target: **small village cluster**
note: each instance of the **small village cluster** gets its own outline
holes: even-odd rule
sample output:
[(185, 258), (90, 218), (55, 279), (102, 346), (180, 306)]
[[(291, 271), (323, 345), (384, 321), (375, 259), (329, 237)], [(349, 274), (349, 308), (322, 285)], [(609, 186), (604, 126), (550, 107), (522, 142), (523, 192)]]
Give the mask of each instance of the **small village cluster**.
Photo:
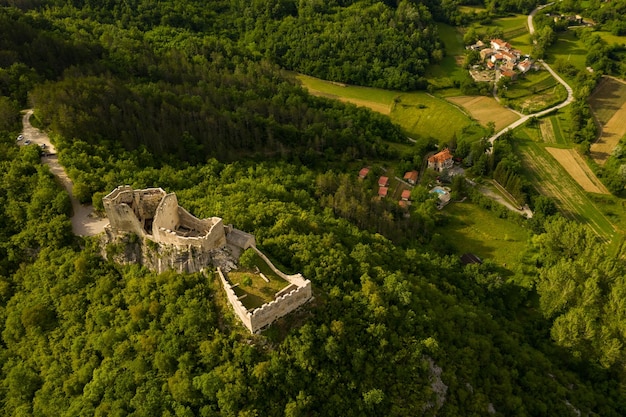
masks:
[[(411, 204), (411, 188), (417, 184), (419, 174), (417, 170), (406, 171), (403, 178), (403, 182), (398, 181), (400, 185), (395, 193), (400, 192), (398, 203), (401, 207), (406, 208)], [(446, 169), (452, 168), (454, 162), (453, 157), (448, 148), (428, 157), (428, 168), (437, 172), (441, 172)], [(387, 176), (380, 176), (378, 180), (378, 198), (390, 198), (390, 178)], [(437, 193), (440, 201), (444, 205), (449, 201), (450, 197), (449, 192), (442, 187), (436, 186), (430, 192)], [(367, 177), (370, 172), (370, 167), (363, 167), (359, 172), (358, 177), (363, 180)], [(410, 188), (406, 189), (406, 183)]]
[[(487, 69), (495, 71), (495, 76), (496, 82), (501, 76), (516, 80), (518, 74), (526, 74), (532, 67), (532, 62), (530, 56), (524, 54), (519, 50), (513, 48), (509, 43), (499, 39), (490, 39), (489, 45), (479, 40), (474, 44), (469, 46), (468, 48), (479, 52), (482, 61), (484, 62)], [(480, 78), (471, 71), (470, 72), (476, 81), (485, 81), (485, 78)]]

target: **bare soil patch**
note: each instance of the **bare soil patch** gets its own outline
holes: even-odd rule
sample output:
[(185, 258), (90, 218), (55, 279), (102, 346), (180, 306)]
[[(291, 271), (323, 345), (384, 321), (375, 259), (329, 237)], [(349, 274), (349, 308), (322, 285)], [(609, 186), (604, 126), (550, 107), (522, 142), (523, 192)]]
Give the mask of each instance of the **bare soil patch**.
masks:
[(551, 121), (548, 119), (543, 119), (542, 121), (541, 119), (539, 126), (540, 126), (541, 134), (543, 138), (543, 141), (547, 143), (556, 143), (556, 141), (553, 127)]
[(519, 119), (519, 115), (509, 109), (502, 107), (493, 97), (479, 96), (461, 96), (457, 97), (450, 97), (446, 99), (461, 106), (469, 112), (471, 116), (481, 124), (485, 126), (490, 122), (494, 122), (496, 131), (498, 131)]
[(575, 150), (571, 149), (545, 148), (561, 165), (568, 173), (585, 191), (602, 194), (610, 194), (606, 188), (599, 180), (587, 165), (580, 155)]
[(370, 108), (372, 110), (385, 115), (389, 115), (391, 111), (391, 105), (388, 105), (366, 100), (351, 98), (342, 97), (337, 95), (327, 93), (317, 90), (311, 88), (307, 88), (308, 92), (313, 95), (318, 96), (339, 100), (343, 102), (348, 102), (354, 104), (358, 106)]
[(591, 145), (590, 153), (595, 162), (600, 165), (604, 165), (611, 153), (622, 137), (626, 136), (626, 85), (612, 78), (605, 77), (594, 92), (589, 101), (597, 122), (601, 125), (601, 132), (599, 137), (595, 143)]

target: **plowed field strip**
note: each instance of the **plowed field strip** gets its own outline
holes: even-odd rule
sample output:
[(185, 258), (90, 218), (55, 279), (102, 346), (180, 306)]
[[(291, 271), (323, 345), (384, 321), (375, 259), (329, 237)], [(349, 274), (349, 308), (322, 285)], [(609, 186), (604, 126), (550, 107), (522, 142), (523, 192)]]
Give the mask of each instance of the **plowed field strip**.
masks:
[(561, 165), (570, 175), (585, 191), (603, 194), (611, 194), (595, 175), (576, 151), (572, 149), (547, 148), (546, 149)]
[(530, 172), (534, 185), (541, 194), (554, 198), (558, 207), (566, 217), (588, 224), (599, 236), (610, 240), (616, 230), (611, 222), (598, 210), (583, 190), (551, 156), (537, 145), (530, 144), (523, 153), (523, 164)]
[(550, 120), (549, 119), (545, 119), (540, 121), (540, 128), (543, 139), (544, 142), (549, 143), (555, 143), (556, 141), (552, 124)]
[(495, 130), (498, 131), (520, 118), (520, 116), (514, 112), (505, 108), (495, 101), (492, 97), (478, 96), (461, 96), (459, 97), (449, 97), (448, 100), (466, 109), (474, 119), (484, 126), (491, 122), (495, 122)]

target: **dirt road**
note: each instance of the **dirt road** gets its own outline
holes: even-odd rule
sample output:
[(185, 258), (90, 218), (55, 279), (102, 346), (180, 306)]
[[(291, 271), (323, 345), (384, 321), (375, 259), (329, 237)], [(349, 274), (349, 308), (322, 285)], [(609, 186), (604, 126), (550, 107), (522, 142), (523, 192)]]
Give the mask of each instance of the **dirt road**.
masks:
[(24, 143), (29, 140), (32, 144), (40, 145), (45, 144), (45, 151), (48, 156), (42, 157), (42, 163), (48, 165), (51, 171), (60, 182), (68, 193), (72, 204), (73, 214), (71, 218), (73, 233), (79, 236), (92, 236), (101, 233), (105, 225), (108, 224), (108, 219), (99, 217), (95, 214), (92, 205), (82, 205), (74, 196), (72, 190), (73, 185), (65, 170), (58, 161), (55, 148), (46, 134), (30, 124), (30, 118), (34, 110), (30, 109), (25, 111), (23, 118), (23, 133), (24, 138), (20, 143), (21, 146), (31, 146)]

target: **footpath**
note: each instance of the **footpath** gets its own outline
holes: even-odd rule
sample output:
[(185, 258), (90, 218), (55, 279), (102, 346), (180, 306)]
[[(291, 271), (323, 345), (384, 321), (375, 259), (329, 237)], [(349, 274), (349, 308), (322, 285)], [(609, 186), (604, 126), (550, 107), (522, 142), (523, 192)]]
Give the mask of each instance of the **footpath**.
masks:
[(46, 153), (42, 157), (42, 163), (48, 165), (50, 170), (62, 185), (69, 195), (71, 200), (73, 212), (71, 219), (73, 233), (78, 236), (93, 236), (102, 232), (105, 225), (108, 224), (108, 219), (97, 216), (94, 211), (92, 205), (84, 205), (79, 202), (73, 194), (73, 184), (66, 172), (63, 166), (59, 163), (55, 148), (46, 134), (31, 125), (30, 118), (34, 112), (31, 108), (25, 111), (22, 121), (23, 123), (23, 133), (24, 138), (20, 143), (21, 146), (31, 146), (24, 144), (28, 141), (39, 146), (45, 145), (44, 149)]

